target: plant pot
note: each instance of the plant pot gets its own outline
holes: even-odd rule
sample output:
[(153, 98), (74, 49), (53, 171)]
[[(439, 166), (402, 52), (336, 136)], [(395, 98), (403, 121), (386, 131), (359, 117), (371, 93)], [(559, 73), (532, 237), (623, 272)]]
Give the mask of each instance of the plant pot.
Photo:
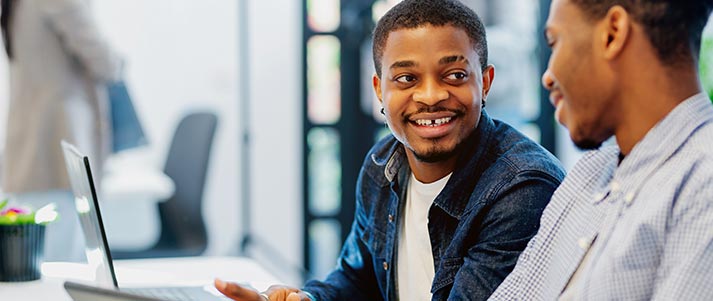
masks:
[(45, 226), (36, 224), (25, 224), (23, 225), (0, 225), (0, 281), (5, 282), (29, 281), (39, 279), (41, 275), (40, 267), (43, 257)]

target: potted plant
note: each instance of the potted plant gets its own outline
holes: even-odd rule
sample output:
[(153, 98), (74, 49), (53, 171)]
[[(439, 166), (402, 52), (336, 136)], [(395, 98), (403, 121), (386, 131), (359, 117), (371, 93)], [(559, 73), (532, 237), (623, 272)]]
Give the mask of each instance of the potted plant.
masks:
[(54, 204), (49, 204), (35, 211), (29, 208), (20, 206), (8, 206), (9, 201), (6, 199), (0, 202), (0, 281), (26, 281), (40, 279), (40, 267), (43, 257), (45, 226), (56, 219), (58, 215)]

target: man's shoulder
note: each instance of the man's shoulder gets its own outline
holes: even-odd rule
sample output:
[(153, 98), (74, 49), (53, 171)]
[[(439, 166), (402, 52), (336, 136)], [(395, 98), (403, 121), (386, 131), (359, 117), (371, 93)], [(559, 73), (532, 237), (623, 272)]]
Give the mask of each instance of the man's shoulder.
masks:
[(666, 159), (667, 163), (666, 167), (673, 170), (677, 168), (679, 172), (685, 173), (687, 179), (698, 179), (703, 178), (710, 179), (713, 175), (713, 144), (713, 118), (712, 107), (706, 98), (704, 108), (699, 110), (702, 114), (706, 113), (705, 117), (699, 117), (703, 120), (680, 145), (676, 145), (676, 150), (670, 157)]
[(668, 161), (659, 171), (662, 178), (667, 178), (671, 181), (676, 180), (676, 186), (680, 189), (682, 193), (689, 192), (697, 192), (693, 194), (696, 194), (706, 190), (708, 195), (712, 192), (713, 174), (713, 121), (705, 124), (695, 131), (681, 147)]
[(703, 124), (699, 129), (693, 132), (682, 148), (687, 152), (693, 154), (697, 157), (703, 160), (709, 161), (713, 160), (713, 120)]
[(684, 143), (658, 168), (657, 172), (663, 174), (670, 178), (681, 178), (677, 181), (684, 183), (713, 183), (713, 121), (704, 124), (692, 133)]
[(509, 125), (495, 119), (495, 126), (493, 143), (496, 143), (492, 149), (494, 153), (495, 159), (490, 169), (507, 170), (512, 173), (543, 172), (561, 181), (564, 176), (564, 171), (559, 160), (546, 149)]

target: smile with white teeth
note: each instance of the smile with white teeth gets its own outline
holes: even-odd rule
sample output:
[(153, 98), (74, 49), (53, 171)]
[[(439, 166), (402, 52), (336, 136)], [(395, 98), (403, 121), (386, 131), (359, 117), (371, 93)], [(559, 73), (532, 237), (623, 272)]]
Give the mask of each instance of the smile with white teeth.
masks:
[(434, 119), (436, 120), (426, 119), (418, 119), (414, 122), (421, 126), (427, 126), (434, 127), (442, 125), (447, 123), (451, 121), (453, 117), (443, 117), (445, 118)]

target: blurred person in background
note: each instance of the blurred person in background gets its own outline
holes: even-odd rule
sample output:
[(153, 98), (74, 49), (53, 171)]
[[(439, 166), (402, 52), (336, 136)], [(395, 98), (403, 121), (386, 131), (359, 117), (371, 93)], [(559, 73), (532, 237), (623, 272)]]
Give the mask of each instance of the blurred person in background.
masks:
[(1, 0), (1, 14), (2, 35), (9, 63), (10, 91), (6, 139), (3, 160), (2, 190), (10, 195), (14, 201), (37, 208), (47, 203), (55, 202), (60, 215), (59, 220), (48, 225), (46, 236), (45, 260), (83, 261), (83, 243), (60, 144), (63, 139), (74, 144), (91, 158), (93, 167), (97, 167), (95, 177), (99, 178), (101, 174), (101, 165), (110, 151), (110, 124), (105, 83), (121, 79), (122, 61), (114, 52), (100, 33), (95, 22), (88, 2), (84, 0)]

